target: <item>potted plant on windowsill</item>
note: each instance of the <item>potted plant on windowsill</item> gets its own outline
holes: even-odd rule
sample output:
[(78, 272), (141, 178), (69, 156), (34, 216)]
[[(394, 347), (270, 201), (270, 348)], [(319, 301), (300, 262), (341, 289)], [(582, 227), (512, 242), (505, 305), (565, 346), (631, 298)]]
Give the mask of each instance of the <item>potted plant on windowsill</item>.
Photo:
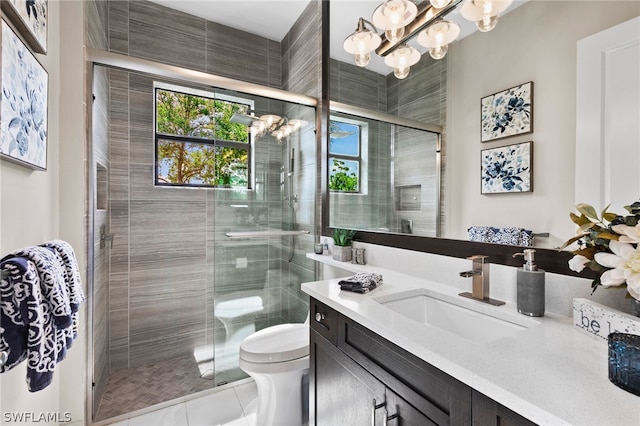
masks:
[(352, 257), (351, 244), (356, 232), (355, 230), (352, 230), (340, 228), (336, 228), (333, 233), (333, 237), (334, 245), (332, 255), (332, 259), (340, 261), (350, 261)]

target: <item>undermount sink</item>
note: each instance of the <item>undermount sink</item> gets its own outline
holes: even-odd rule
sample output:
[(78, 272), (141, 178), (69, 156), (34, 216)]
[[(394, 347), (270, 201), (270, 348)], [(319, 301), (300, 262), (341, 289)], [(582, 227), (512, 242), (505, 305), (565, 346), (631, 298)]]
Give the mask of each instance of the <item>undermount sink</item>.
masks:
[(422, 324), (436, 327), (478, 343), (485, 343), (507, 337), (514, 337), (522, 331), (539, 323), (540, 322), (516, 313), (505, 311), (503, 307), (485, 306), (476, 301), (463, 299), (457, 300), (453, 297), (433, 292), (427, 289), (417, 289), (373, 299), (383, 306), (405, 317)]

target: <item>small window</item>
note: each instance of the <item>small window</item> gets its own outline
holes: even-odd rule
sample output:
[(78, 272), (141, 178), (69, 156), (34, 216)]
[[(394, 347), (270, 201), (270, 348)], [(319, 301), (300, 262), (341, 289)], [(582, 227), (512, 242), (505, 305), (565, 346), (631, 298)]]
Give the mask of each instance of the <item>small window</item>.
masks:
[(361, 145), (362, 130), (360, 125), (338, 120), (330, 120), (329, 149), (329, 187), (330, 191), (356, 193), (361, 192), (361, 173), (360, 168), (362, 160), (361, 153), (362, 148)]
[(155, 100), (156, 114), (155, 140), (156, 150), (156, 185), (167, 186), (198, 186), (222, 188), (250, 188), (251, 176), (250, 163), (252, 150), (249, 129), (245, 124), (232, 122), (231, 117), (236, 113), (246, 114), (251, 107), (249, 100), (215, 97), (213, 93), (199, 92), (191, 92), (186, 89), (157, 87)]

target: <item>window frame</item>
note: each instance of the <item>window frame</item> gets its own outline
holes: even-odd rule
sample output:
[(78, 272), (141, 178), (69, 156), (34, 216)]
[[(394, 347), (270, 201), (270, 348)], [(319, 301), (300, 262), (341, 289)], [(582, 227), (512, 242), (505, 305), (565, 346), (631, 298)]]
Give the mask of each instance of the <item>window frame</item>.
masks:
[[(255, 188), (254, 175), (254, 163), (255, 145), (252, 133), (248, 132), (247, 142), (238, 142), (221, 139), (196, 136), (169, 134), (158, 132), (157, 122), (158, 90), (173, 92), (185, 95), (196, 96), (208, 99), (246, 105), (249, 112), (254, 109), (254, 100), (225, 94), (216, 93), (216, 87), (211, 91), (200, 90), (194, 88), (163, 83), (155, 81), (153, 87), (153, 109), (154, 113), (153, 120), (154, 144), (154, 186), (168, 188), (174, 187), (179, 188), (231, 189), (236, 190), (251, 190)], [(164, 183), (159, 181), (158, 170), (160, 166), (158, 155), (160, 141), (180, 142), (184, 144), (191, 143), (216, 147), (247, 150), (247, 187), (224, 187), (217, 184), (177, 183)]]
[(329, 192), (335, 194), (360, 195), (366, 195), (368, 186), (367, 182), (368, 174), (366, 169), (368, 162), (368, 141), (369, 135), (368, 122), (354, 119), (348, 118), (349, 117), (331, 115), (329, 119), (330, 122), (335, 121), (359, 127), (358, 150), (358, 156), (352, 156), (341, 154), (333, 154), (329, 146), (327, 152), (329, 181), (331, 177), (332, 165), (332, 159), (336, 158), (340, 160), (354, 161), (358, 163), (358, 191), (347, 191), (331, 189), (329, 187)]

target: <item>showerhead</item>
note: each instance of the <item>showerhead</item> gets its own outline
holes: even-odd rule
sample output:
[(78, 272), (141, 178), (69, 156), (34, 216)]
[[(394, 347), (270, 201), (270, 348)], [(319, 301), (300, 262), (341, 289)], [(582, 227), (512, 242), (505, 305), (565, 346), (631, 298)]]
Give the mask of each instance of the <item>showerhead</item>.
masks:
[(260, 119), (258, 117), (242, 113), (234, 113), (230, 119), (231, 123), (236, 123), (243, 124), (249, 127), (256, 121)]

